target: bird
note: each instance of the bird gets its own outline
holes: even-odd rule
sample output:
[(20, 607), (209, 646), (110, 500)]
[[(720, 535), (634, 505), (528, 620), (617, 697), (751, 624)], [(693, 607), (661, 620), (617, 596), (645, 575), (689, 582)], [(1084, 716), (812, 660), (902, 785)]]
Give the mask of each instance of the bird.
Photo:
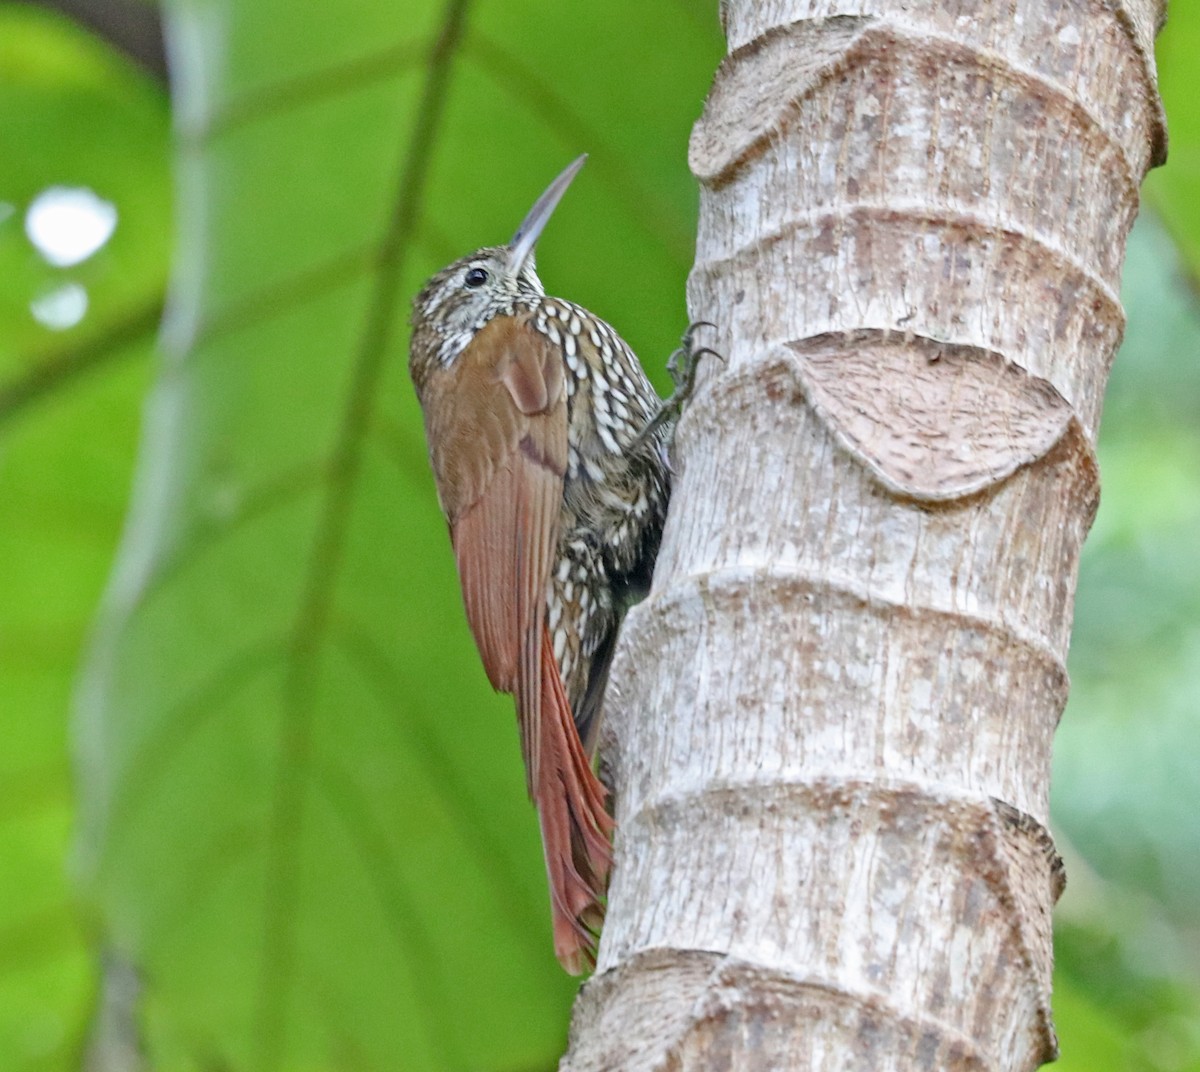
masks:
[(670, 441), (700, 353), (685, 333), (688, 360), (682, 374), (670, 363), (677, 393), (663, 403), (635, 355), (613, 327), (575, 302), (548, 296), (535, 268), (535, 246), (560, 200), (586, 160), (586, 153), (572, 162), (539, 197), (507, 245), (478, 248), (433, 275), (413, 300), (409, 369), (420, 405), (439, 503), (448, 523), (467, 620), (491, 686), (514, 695), (528, 791), (538, 813), (550, 894), (554, 946), (558, 961), (573, 975), (593, 967), (612, 857), (607, 791), (592, 769), (599, 715), (620, 621), (628, 608), (648, 591), (670, 494)]

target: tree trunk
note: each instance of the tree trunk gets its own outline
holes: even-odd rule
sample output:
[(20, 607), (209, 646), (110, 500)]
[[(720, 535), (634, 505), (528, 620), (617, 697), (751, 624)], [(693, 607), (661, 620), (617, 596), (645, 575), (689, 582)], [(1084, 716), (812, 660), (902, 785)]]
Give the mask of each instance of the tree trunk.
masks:
[(1162, 8), (1153, 0), (951, 0), (941, 3), (727, 0), (721, 11), (730, 48), (693, 135), (689, 163), (703, 186), (697, 256), (688, 291), (692, 317), (715, 321), (724, 364), (709, 362), (677, 436), (678, 481), (651, 597), (628, 618), (612, 675), (604, 756), (617, 801), (616, 869), (597, 973), (578, 1000), (565, 1069), (1032, 1069), (1057, 1055), (1050, 1010), (1051, 912), (1063, 875), (1047, 830), (1051, 738), (1068, 694), (1065, 666), (1079, 550), (1098, 501), (1095, 440), (1106, 373), (1123, 331), (1118, 278), (1142, 175), (1165, 154), (1151, 45)]

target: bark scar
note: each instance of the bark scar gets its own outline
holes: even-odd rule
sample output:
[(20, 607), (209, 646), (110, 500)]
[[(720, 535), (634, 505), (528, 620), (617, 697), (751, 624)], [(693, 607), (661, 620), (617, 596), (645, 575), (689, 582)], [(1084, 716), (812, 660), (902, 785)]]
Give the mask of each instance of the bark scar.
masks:
[(1096, 468), (1093, 450), (1069, 402), (1048, 382), (991, 350), (885, 330), (865, 329), (852, 332), (817, 335), (779, 347), (778, 355), (790, 365), (809, 406), (844, 447), (893, 493), (919, 501), (948, 502), (984, 492), (1045, 457), (1066, 438)]

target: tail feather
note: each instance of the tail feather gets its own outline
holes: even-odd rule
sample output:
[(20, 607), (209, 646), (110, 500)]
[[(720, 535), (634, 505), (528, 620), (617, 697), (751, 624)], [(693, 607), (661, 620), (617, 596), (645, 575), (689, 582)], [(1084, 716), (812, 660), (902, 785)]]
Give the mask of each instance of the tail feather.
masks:
[(594, 773), (581, 743), (555, 659), (549, 630), (543, 627), (540, 754), (532, 793), (539, 816), (550, 891), (556, 955), (564, 968), (576, 975), (595, 962), (596, 933), (603, 922), (605, 893), (612, 859), (611, 836), (614, 824), (605, 807), (606, 790)]

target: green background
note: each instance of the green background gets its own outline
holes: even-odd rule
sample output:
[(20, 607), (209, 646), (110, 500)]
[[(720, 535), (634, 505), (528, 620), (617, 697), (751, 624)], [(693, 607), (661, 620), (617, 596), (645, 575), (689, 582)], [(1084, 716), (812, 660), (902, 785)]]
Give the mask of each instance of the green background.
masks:
[[(156, 1070), (553, 1069), (575, 987), (553, 961), (536, 827), (526, 801), (509, 700), (491, 695), (466, 632), (404, 363), (407, 299), (429, 272), (475, 244), (505, 240), (546, 179), (584, 148), (590, 163), (557, 214), (538, 261), (550, 285), (613, 320), (655, 371), (681, 331), (697, 196), (685, 162), (686, 141), (722, 51), (714, 10), (695, 4), (364, 1), (311, 6), (282, 0), (178, 0), (173, 6), (174, 115), (162, 84), (68, 21), (34, 6), (0, 3), (0, 790), (0, 1069), (69, 1070), (143, 1048)], [(1190, 88), (1200, 37), (1200, 11), (1179, 2), (1158, 49), (1172, 138), (1170, 165), (1150, 177), (1123, 288), (1130, 326), (1113, 374), (1100, 443), (1105, 497), (1082, 563), (1069, 704), (1057, 742), (1053, 814), (1071, 879), (1057, 916), (1056, 1011), (1066, 1070), (1200, 1070), (1200, 751), (1195, 744), (1200, 690), (1200, 320), (1193, 284), (1200, 266), (1200, 100)], [(39, 255), (22, 226), (31, 200), (50, 185), (87, 186), (119, 209), (113, 239), (80, 265), (55, 269)], [(87, 288), (89, 309), (76, 328), (53, 332), (34, 321), (29, 304), (67, 281)], [(140, 988), (141, 1042), (131, 1036), (130, 993)]]

